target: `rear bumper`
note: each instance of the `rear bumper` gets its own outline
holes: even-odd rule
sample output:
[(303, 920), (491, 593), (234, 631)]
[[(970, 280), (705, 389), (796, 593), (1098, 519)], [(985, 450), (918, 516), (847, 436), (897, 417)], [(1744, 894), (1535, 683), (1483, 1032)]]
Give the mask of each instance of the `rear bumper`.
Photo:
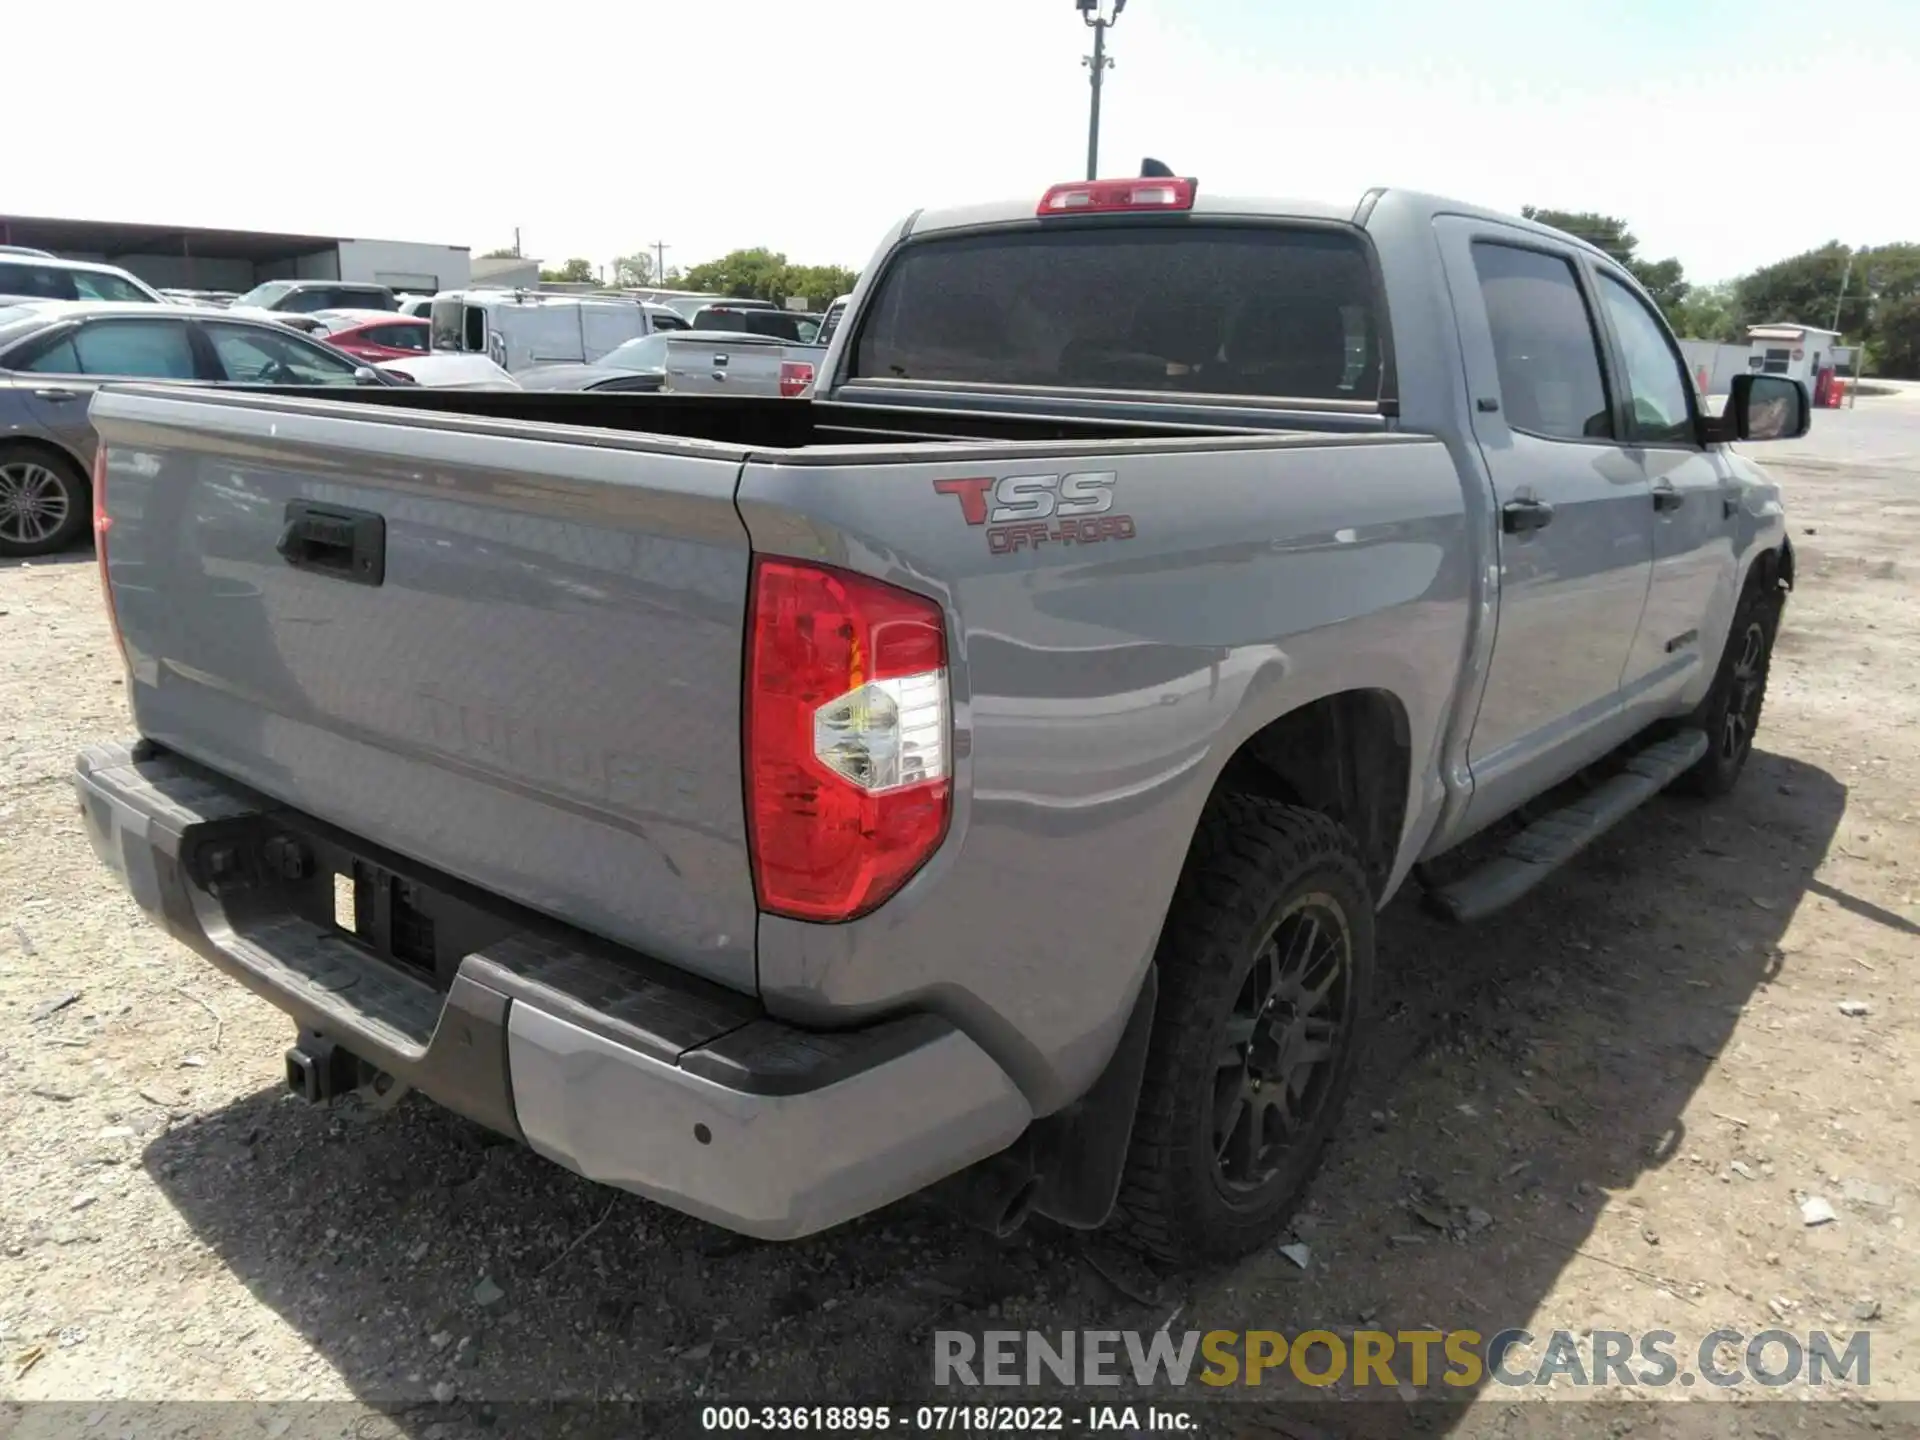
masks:
[[(315, 923), (301, 888), (330, 885), (326, 856), (372, 850), (179, 758), (143, 745), (91, 748), (77, 759), (76, 786), (93, 848), (167, 932), (298, 1021), (447, 1106), (582, 1174), (759, 1238), (791, 1238), (824, 1229), (913, 1192), (1013, 1143), (1033, 1117), (1019, 1089), (979, 1046), (942, 1018), (914, 1013), (854, 1031), (806, 1032), (768, 1018), (753, 1000), (474, 895), (445, 877), (419, 876), (494, 920), (485, 942), (459, 956), (445, 989), (379, 958), (337, 928)], [(316, 846), (322, 872), (289, 883), (262, 856), (290, 835)], [(406, 862), (379, 857), (405, 876)]]

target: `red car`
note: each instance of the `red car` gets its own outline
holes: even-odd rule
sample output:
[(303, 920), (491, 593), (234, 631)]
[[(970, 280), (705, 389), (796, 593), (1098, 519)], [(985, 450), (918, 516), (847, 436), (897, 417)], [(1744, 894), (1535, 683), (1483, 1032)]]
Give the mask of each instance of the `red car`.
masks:
[(429, 351), (430, 322), (422, 318), (401, 316), (389, 311), (354, 310), (321, 312), (314, 317), (324, 322), (316, 336), (332, 347), (356, 358), (372, 363), (419, 356)]

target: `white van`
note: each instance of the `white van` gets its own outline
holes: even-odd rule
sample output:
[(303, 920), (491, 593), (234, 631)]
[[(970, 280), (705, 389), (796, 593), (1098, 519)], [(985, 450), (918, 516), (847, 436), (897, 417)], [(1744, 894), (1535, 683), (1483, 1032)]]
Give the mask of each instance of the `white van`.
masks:
[(627, 341), (663, 331), (688, 329), (688, 320), (665, 306), (619, 297), (570, 296), (524, 291), (474, 289), (437, 294), (430, 309), (432, 351), (486, 355), (510, 373), (554, 363), (591, 363)]

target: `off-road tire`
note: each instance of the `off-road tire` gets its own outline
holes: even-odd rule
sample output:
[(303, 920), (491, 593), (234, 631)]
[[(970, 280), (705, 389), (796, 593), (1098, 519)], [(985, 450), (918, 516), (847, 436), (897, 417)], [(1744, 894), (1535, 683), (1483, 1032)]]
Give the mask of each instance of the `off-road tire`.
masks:
[[(1357, 844), (1343, 828), (1315, 812), (1250, 795), (1215, 797), (1197, 835), (1158, 945), (1159, 995), (1140, 1099), (1113, 1223), (1113, 1238), (1169, 1263), (1188, 1264), (1236, 1257), (1273, 1240), (1317, 1165), (1351, 1087), (1374, 974), (1374, 901)], [(1279, 1167), (1269, 1178), (1237, 1192), (1223, 1173), (1216, 1106), (1230, 1077), (1220, 1060), (1234, 1016), (1279, 924), (1304, 931), (1301, 905), (1344, 921), (1347, 975), (1341, 1024), (1312, 1107), (1294, 1137), (1271, 1148)]]
[(1709, 743), (1707, 754), (1673, 784), (1676, 791), (1704, 798), (1717, 798), (1730, 792), (1736, 785), (1750, 755), (1763, 707), (1773, 648), (1787, 595), (1770, 567), (1757, 567), (1740, 596), (1711, 689), (1685, 724), (1705, 730)]
[[(51, 447), (30, 443), (0, 443), (0, 559), (25, 558), (55, 553), (74, 545), (91, 524), (91, 488), (86, 476), (72, 459)], [(12, 507), (31, 504), (32, 513)], [(60, 506), (57, 514), (47, 507)]]

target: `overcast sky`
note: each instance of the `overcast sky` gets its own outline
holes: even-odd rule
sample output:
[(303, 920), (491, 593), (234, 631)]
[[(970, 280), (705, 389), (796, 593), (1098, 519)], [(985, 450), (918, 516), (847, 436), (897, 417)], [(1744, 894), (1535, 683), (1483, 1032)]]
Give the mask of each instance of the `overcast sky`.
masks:
[[(669, 264), (687, 264), (762, 243), (800, 262), (864, 265), (883, 227), (912, 208), (1039, 192), (1083, 172), (1089, 35), (1070, 0), (635, 0), (554, 5), (331, 0), (323, 6), (186, 0), (149, 4), (17, 4), (8, 19), (7, 109), (16, 138), (0, 171), (0, 212), (506, 246), (519, 225), (526, 254), (602, 262), (663, 238)], [(1651, 259), (1677, 254), (1693, 279), (1722, 279), (1834, 238), (1857, 244), (1920, 239), (1913, 147), (1920, 115), (1920, 0), (1132, 0), (1111, 38), (1101, 171), (1129, 175), (1151, 153), (1214, 190), (1344, 200), (1375, 184), (1412, 186), (1514, 211), (1524, 203), (1625, 216)]]

